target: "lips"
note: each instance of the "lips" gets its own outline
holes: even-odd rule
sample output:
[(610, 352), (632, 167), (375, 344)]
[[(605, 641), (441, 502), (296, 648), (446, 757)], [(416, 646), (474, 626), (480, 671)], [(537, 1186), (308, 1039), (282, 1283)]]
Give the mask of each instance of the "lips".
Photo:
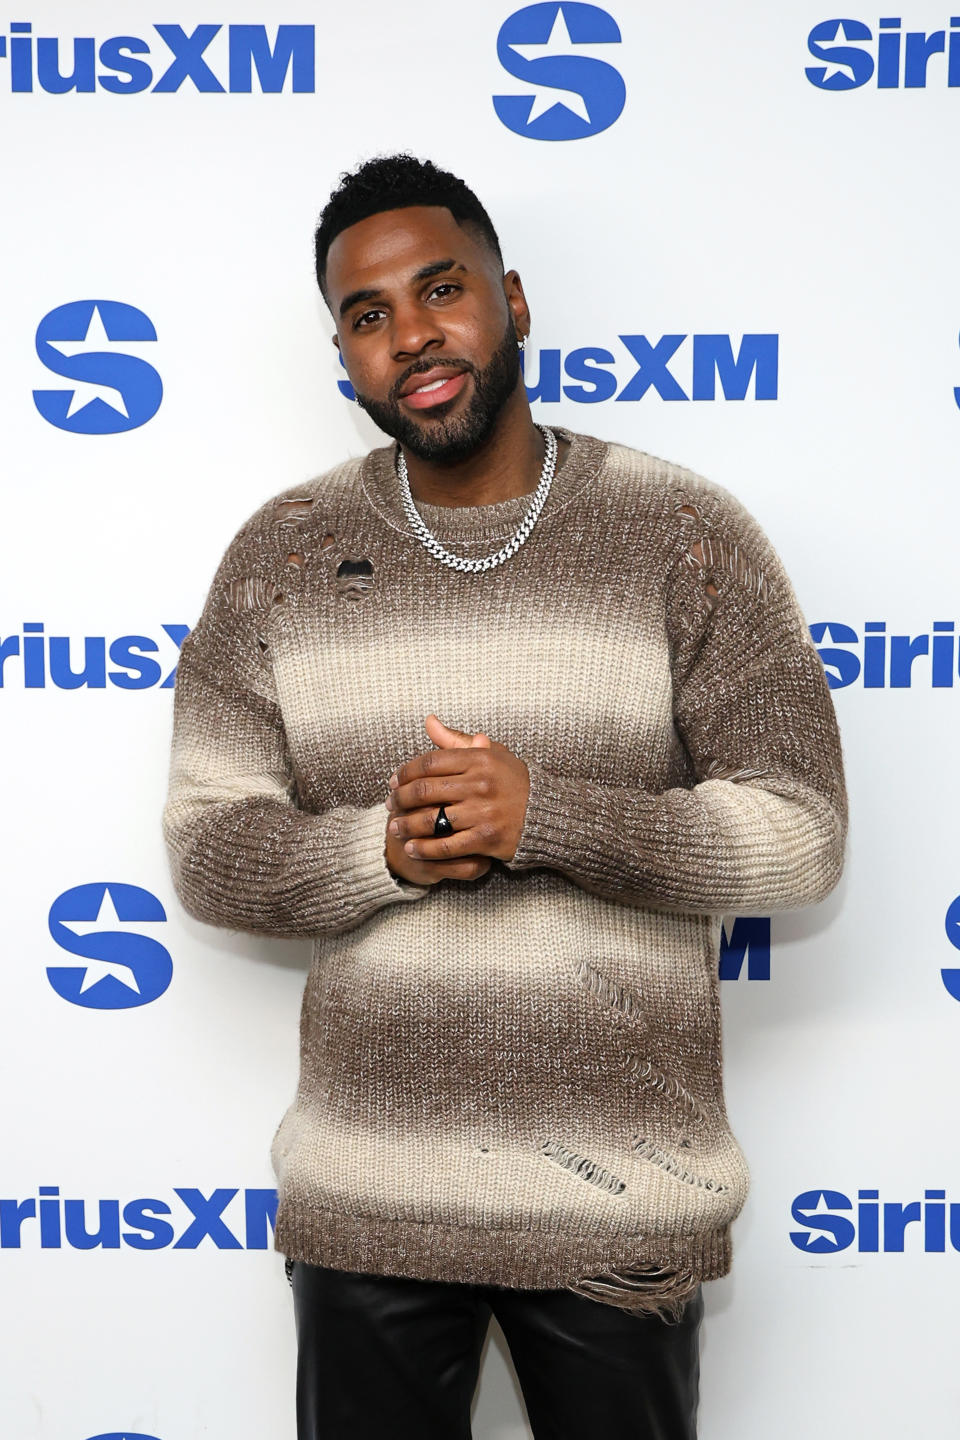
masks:
[(411, 378), (401, 396), (406, 405), (419, 410), (427, 409), (444, 403), (455, 397), (464, 386), (469, 372), (465, 371), (451, 373), (447, 367), (436, 367), (433, 369)]

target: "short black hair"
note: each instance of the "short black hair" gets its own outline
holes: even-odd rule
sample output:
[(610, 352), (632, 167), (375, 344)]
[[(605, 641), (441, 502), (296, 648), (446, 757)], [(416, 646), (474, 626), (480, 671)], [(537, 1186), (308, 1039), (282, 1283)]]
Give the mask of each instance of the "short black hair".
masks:
[(349, 226), (384, 211), (413, 206), (442, 206), (449, 210), (459, 225), (473, 226), (496, 255), (502, 268), (503, 260), (497, 233), (483, 205), (465, 182), (449, 172), (440, 169), (428, 160), (421, 160), (405, 153), (368, 159), (354, 172), (344, 172), (321, 214), (315, 233), (315, 261), (317, 284), (326, 299), (325, 274), (328, 251), (334, 239)]

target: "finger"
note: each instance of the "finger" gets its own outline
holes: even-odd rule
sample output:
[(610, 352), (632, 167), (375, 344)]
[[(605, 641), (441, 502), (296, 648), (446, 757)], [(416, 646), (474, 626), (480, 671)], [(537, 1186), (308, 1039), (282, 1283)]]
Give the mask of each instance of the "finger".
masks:
[(473, 786), (462, 774), (448, 777), (422, 778), (399, 786), (390, 793), (392, 803), (389, 808), (395, 813), (400, 810), (411, 811), (422, 808), (436, 807), (465, 800), (472, 792)]
[(476, 855), (450, 861), (423, 861), (417, 863), (435, 873), (439, 878), (462, 879), (474, 879), (485, 873), (491, 868), (492, 859)]
[(446, 775), (465, 772), (478, 763), (489, 763), (483, 749), (471, 746), (428, 751), (401, 764), (389, 778), (390, 788), (394, 788), (419, 778), (435, 775)]
[[(421, 837), (433, 837), (438, 810), (436, 806), (412, 809), (392, 817), (386, 827), (390, 834), (401, 839)], [(445, 806), (445, 813), (455, 831), (467, 829), (479, 819), (474, 807), (463, 804)]]
[(448, 836), (429, 838), (413, 838), (404, 842), (403, 851), (415, 860), (436, 860), (453, 859), (467, 855), (490, 855), (490, 840), (480, 827), (458, 831)]

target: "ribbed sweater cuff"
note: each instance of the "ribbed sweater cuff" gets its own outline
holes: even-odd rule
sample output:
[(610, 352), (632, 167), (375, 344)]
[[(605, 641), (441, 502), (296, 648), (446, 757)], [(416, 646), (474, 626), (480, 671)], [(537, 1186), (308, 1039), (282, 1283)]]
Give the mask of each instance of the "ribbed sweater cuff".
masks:
[(342, 871), (345, 886), (351, 894), (356, 911), (369, 914), (390, 902), (420, 899), (428, 893), (430, 888), (397, 878), (389, 869), (385, 855), (387, 814), (382, 801), (357, 811), (356, 816), (345, 823), (343, 832)]
[(522, 832), (513, 858), (505, 863), (507, 869), (516, 870), (540, 866), (569, 871), (578, 856), (589, 859), (589, 869), (604, 872), (604, 861), (622, 818), (613, 815), (601, 792), (594, 787), (559, 777), (545, 769), (539, 762), (525, 759), (531, 782)]

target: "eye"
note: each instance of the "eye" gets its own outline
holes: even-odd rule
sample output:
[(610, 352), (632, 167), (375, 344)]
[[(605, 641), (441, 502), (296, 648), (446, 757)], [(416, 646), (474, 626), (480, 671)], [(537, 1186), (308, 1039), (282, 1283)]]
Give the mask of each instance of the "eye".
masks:
[[(461, 290), (461, 286), (453, 282), (441, 282), (433, 287), (429, 293), (430, 297), (439, 295), (441, 291), (451, 292), (455, 293)], [(448, 298), (445, 296), (440, 296), (440, 298)]]
[(364, 322), (372, 317), (374, 318), (385, 313), (381, 310), (368, 310), (357, 316), (353, 323), (353, 329), (364, 328), (369, 328)]

